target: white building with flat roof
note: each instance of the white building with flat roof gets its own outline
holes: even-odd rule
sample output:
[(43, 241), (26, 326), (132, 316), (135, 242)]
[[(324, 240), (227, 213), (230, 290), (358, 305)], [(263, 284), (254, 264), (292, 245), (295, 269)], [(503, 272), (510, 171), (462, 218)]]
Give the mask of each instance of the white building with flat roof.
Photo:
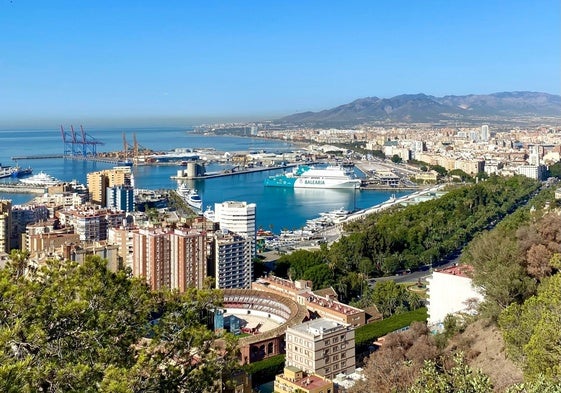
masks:
[(287, 328), (286, 335), (286, 356), (285, 365), (295, 367), (307, 373), (312, 373), (332, 379), (339, 374), (352, 374), (355, 370), (355, 330), (350, 326), (326, 319), (320, 318)]
[(252, 255), (256, 255), (256, 204), (252, 203), (233, 201), (228, 201), (215, 204), (214, 222), (218, 222), (220, 226), (220, 229), (225, 229), (251, 240), (252, 248)]
[(428, 300), (427, 309), (429, 326), (436, 326), (442, 323), (448, 314), (465, 313), (474, 313), (473, 308), (474, 304), (483, 301), (483, 296), (477, 288), (473, 286), (470, 274), (473, 269), (467, 265), (454, 266), (440, 270), (434, 271), (428, 279), (428, 285), (427, 290)]

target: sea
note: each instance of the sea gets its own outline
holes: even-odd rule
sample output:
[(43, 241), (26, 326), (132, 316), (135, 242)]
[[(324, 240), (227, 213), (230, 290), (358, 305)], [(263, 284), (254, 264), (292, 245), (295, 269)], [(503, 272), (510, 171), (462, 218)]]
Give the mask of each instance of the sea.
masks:
[[(269, 176), (282, 173), (282, 169), (190, 181), (189, 186), (197, 189), (205, 207), (226, 201), (243, 201), (256, 204), (256, 227), (278, 233), (282, 230), (295, 230), (303, 227), (308, 219), (316, 218), (321, 213), (343, 208), (351, 211), (370, 207), (388, 200), (393, 194), (398, 197), (410, 194), (405, 191), (304, 189), (265, 187), (264, 180)], [(301, 147), (285, 141), (248, 137), (226, 136), (210, 136), (194, 133), (193, 127), (175, 128), (154, 127), (150, 128), (105, 128), (85, 129), (87, 140), (102, 142), (96, 146), (97, 152), (124, 150), (123, 134), (130, 145), (135, 137), (140, 146), (157, 151), (170, 151), (177, 148), (212, 148), (218, 151), (231, 153), (260, 151), (273, 152), (287, 152), (301, 149)], [(5, 165), (16, 165), (32, 168), (34, 174), (42, 171), (64, 181), (76, 180), (86, 185), (86, 173), (112, 168), (114, 164), (58, 158), (40, 159), (24, 159), (14, 162), (12, 157), (64, 153), (64, 146), (61, 129), (0, 130), (0, 164)], [(136, 187), (155, 190), (176, 189), (178, 183), (170, 178), (182, 167), (176, 166), (137, 166), (132, 168)], [(0, 199), (11, 199), (13, 204), (23, 204), (34, 198), (33, 194), (0, 193)], [(208, 171), (220, 170), (216, 163), (207, 167)], [(0, 182), (9, 182), (14, 180), (9, 178)], [(364, 175), (355, 169), (359, 175)]]

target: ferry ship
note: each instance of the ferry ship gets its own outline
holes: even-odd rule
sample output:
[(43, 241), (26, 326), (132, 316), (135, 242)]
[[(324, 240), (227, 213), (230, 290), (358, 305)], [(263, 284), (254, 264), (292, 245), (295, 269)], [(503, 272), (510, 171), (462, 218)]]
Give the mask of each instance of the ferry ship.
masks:
[(0, 178), (13, 177), (20, 177), (31, 174), (33, 170), (29, 167), (30, 168), (22, 168), (18, 166), (2, 166), (0, 163)]
[(280, 187), (307, 188), (338, 189), (357, 189), (361, 186), (361, 181), (355, 174), (352, 169), (337, 165), (331, 165), (324, 168), (317, 168), (304, 166), (300, 166), (291, 172), (277, 175), (271, 176), (264, 181), (265, 186)]

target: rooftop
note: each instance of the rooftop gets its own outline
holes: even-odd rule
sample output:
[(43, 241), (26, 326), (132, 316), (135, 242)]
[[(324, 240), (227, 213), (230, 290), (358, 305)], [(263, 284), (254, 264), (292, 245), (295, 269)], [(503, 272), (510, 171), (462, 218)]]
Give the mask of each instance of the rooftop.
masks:
[(326, 319), (320, 318), (318, 319), (312, 320), (293, 327), (290, 329), (305, 333), (310, 333), (316, 336), (320, 336), (325, 332), (329, 332), (344, 326), (337, 322)]
[(311, 292), (308, 292), (301, 295), (306, 297), (309, 305), (317, 305), (321, 307), (326, 308), (339, 313), (349, 315), (363, 312), (363, 310), (353, 307), (327, 297), (318, 296)]
[(458, 266), (453, 266), (439, 270), (436, 271), (439, 273), (471, 278), (474, 268), (470, 265), (456, 265)]
[[(293, 381), (291, 381), (293, 384), (306, 389), (308, 391), (315, 391), (315, 389), (332, 385), (332, 382), (312, 373), (311, 375), (305, 376), (301, 379)], [(281, 375), (282, 379), (288, 380), (285, 375)]]

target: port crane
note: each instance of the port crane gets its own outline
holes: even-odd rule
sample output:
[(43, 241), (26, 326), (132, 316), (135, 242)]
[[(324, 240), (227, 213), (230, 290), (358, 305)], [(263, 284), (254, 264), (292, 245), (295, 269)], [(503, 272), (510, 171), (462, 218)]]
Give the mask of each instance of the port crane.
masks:
[(73, 125), (70, 126), (70, 131), (65, 131), (63, 126), (60, 125), (61, 133), (64, 146), (64, 157), (97, 157), (97, 145), (104, 145), (103, 142), (92, 137), (86, 133), (81, 124), (79, 133), (75, 131)]

